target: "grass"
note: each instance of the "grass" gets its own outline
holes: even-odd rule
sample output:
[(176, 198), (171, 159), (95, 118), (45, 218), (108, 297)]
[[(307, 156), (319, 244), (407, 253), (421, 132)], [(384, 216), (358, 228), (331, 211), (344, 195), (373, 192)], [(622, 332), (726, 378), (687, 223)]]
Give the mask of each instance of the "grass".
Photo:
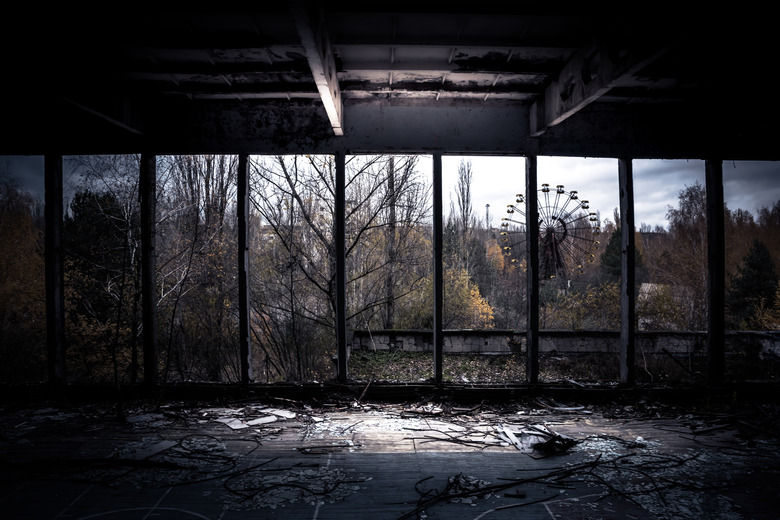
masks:
[[(433, 380), (433, 355), (429, 352), (410, 352), (398, 350), (352, 351), (348, 366), (350, 379), (369, 382), (415, 383)], [(445, 354), (442, 361), (443, 381), (450, 383), (501, 384), (525, 383), (525, 353), (502, 355), (468, 354)], [(620, 380), (619, 354), (582, 354), (565, 356), (545, 353), (540, 355), (539, 366), (539, 382), (577, 381), (583, 383), (612, 383)], [(675, 360), (663, 355), (645, 357), (637, 356), (635, 374), (637, 383), (666, 384), (701, 382), (706, 372), (706, 359), (699, 357), (689, 360)], [(748, 376), (741, 367), (732, 360), (729, 372), (738, 378)], [(776, 378), (776, 366), (771, 371), (770, 379)]]
[[(351, 379), (362, 381), (405, 382), (417, 383), (433, 379), (433, 354), (426, 352), (409, 352), (398, 350), (354, 351), (349, 360), (349, 374)], [(525, 381), (525, 359), (518, 355), (496, 355), (458, 354), (456, 355), (445, 355), (442, 362), (443, 378), (444, 382), (501, 383)]]

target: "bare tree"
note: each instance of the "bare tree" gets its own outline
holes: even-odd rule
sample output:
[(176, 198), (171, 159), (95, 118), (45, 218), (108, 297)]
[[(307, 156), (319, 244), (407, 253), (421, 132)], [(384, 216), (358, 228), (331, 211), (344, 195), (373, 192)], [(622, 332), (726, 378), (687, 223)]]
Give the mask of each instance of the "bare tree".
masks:
[[(305, 378), (311, 372), (324, 371), (324, 352), (311, 343), (312, 339), (332, 350), (335, 344), (335, 242), (333, 234), (335, 191), (335, 166), (330, 156), (257, 158), (253, 161), (252, 190), (254, 207), (260, 219), (264, 246), (257, 251), (267, 262), (254, 270), (253, 281), (256, 286), (253, 315), (266, 335), (266, 356), (273, 359), (286, 378)], [(388, 322), (388, 302), (398, 300), (416, 289), (423, 276), (418, 267), (428, 266), (429, 258), (419, 247), (420, 230), (426, 218), (428, 187), (416, 170), (417, 157), (352, 156), (347, 160), (346, 199), (346, 237), (348, 321), (363, 326), (381, 326)]]
[(39, 381), (45, 378), (46, 371), (44, 283), (43, 225), (42, 221), (43, 205), (18, 183), (5, 179), (0, 170), (0, 246), (3, 252), (0, 261), (0, 348), (0, 356), (3, 360), (0, 376), (5, 381)]
[(167, 339), (165, 377), (169, 378), (172, 369), (178, 378), (215, 381), (237, 380), (239, 372), (237, 344), (236, 233), (235, 199), (237, 164), (234, 156), (163, 156), (159, 162), (158, 201), (158, 258), (159, 311), (167, 328), (164, 335)]
[(71, 334), (78, 358), (87, 363), (74, 371), (80, 377), (105, 378), (98, 362), (93, 368), (87, 366), (90, 359), (99, 359), (101, 350), (108, 346), (108, 356), (114, 382), (129, 380), (134, 383), (138, 378), (140, 331), (140, 210), (137, 198), (139, 159), (137, 155), (105, 155), (101, 156), (74, 156), (68, 159), (68, 174), (67, 189), (74, 197), (66, 218), (67, 263), (70, 268), (66, 275), (70, 285), (68, 311), (73, 319), (68, 321), (70, 328), (91, 323), (92, 332), (103, 331), (100, 339), (90, 334), (77, 333)]

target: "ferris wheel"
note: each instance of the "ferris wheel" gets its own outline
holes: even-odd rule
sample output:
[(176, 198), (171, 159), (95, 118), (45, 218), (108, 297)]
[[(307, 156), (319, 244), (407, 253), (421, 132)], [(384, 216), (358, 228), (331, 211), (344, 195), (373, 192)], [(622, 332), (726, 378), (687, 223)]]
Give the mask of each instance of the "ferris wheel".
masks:
[[(598, 214), (590, 210), (588, 201), (580, 199), (577, 191), (566, 191), (563, 185), (557, 185), (555, 189), (550, 188), (549, 184), (542, 184), (538, 192), (539, 242), (539, 268), (540, 280), (556, 278), (565, 280), (573, 274), (583, 272), (585, 264), (594, 261), (596, 251), (599, 245), (600, 226)], [(515, 203), (507, 205), (507, 212), (511, 216), (502, 218), (500, 237), (503, 243), (502, 250), (515, 263), (527, 260), (525, 200), (523, 194), (517, 194)]]

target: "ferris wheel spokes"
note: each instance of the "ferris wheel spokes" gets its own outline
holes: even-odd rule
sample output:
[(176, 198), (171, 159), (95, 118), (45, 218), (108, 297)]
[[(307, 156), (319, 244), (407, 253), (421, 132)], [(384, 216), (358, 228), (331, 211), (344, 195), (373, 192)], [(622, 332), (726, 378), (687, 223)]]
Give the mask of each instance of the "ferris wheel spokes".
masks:
[[(560, 183), (553, 189), (546, 183), (540, 186), (538, 198), (540, 273), (544, 279), (558, 277), (567, 277), (570, 266), (581, 271), (584, 264), (595, 259), (594, 250), (600, 245), (597, 236), (601, 233), (597, 214), (589, 210), (589, 201), (580, 199), (577, 191), (567, 192)], [(513, 263), (526, 256), (526, 243), (527, 219), (524, 207), (526, 201), (523, 194), (517, 194), (514, 204), (507, 204), (507, 212), (509, 216), (502, 218), (500, 238), (503, 245), (502, 249), (510, 258)]]

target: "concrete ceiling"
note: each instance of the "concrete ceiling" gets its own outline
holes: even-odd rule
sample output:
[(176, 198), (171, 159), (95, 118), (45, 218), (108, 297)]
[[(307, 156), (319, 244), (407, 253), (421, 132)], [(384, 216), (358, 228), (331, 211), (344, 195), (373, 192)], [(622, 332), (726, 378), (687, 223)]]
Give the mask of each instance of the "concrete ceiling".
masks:
[(465, 4), (405, 2), (355, 4), (347, 8), (333, 3), (294, 2), (261, 2), (258, 11), (163, 12), (43, 11), (7, 15), (2, 44), (7, 53), (0, 106), (4, 119), (3, 154), (82, 153), (247, 153), (394, 152), (557, 155), (652, 158), (778, 159), (777, 110), (769, 70), (778, 50), (767, 17), (650, 14), (637, 10), (623, 16), (554, 14), (518, 3), (484, 2)]

